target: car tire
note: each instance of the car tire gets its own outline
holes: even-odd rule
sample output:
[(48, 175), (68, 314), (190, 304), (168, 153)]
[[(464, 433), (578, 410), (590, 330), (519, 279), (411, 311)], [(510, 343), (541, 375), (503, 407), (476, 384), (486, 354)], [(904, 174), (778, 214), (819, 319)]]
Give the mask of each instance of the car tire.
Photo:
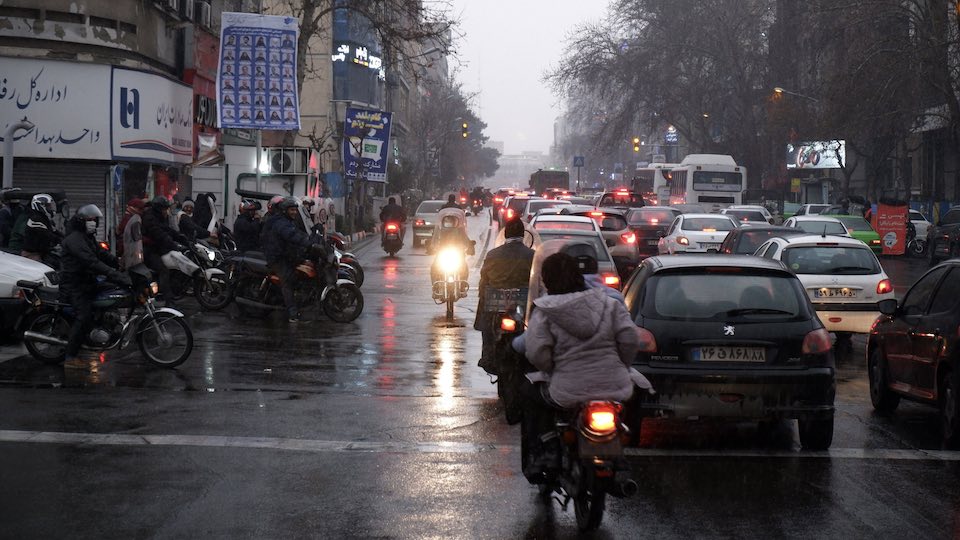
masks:
[(815, 451), (821, 451), (829, 449), (832, 443), (834, 428), (834, 416), (832, 412), (828, 417), (822, 417), (798, 420), (798, 431), (801, 445), (804, 450)]
[(946, 448), (952, 450), (960, 448), (960, 380), (956, 373), (948, 372), (942, 379), (939, 395), (939, 405), (943, 443)]
[(870, 399), (875, 410), (879, 413), (884, 415), (888, 415), (894, 412), (898, 406), (900, 401), (900, 396), (891, 391), (887, 386), (886, 359), (881, 347), (877, 346), (868, 358), (868, 374)]
[(929, 266), (933, 267), (939, 264), (941, 260), (936, 254), (937, 250), (937, 246), (936, 242), (932, 241), (927, 244), (928, 258)]

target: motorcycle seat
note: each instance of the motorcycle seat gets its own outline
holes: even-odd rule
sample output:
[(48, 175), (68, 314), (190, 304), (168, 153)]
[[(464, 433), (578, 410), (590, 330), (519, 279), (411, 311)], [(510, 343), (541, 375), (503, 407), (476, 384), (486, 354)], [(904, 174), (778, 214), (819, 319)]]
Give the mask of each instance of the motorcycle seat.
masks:
[(250, 250), (252, 251), (247, 251), (243, 253), (244, 257), (257, 259), (264, 260), (266, 255), (261, 251), (256, 251)]
[(249, 269), (254, 272), (259, 273), (265, 274), (269, 273), (268, 265), (266, 261), (262, 259), (247, 257), (243, 258), (243, 264)]

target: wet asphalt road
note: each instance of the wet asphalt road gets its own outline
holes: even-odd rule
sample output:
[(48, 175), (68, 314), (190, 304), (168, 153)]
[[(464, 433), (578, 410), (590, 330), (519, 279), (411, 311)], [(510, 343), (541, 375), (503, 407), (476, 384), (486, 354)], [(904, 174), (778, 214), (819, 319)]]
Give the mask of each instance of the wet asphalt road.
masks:
[[(386, 259), (375, 242), (357, 249), (366, 270), (364, 315), (352, 325), (333, 325), (319, 315), (314, 322), (291, 326), (284, 321), (242, 321), (232, 306), (223, 313), (201, 313), (187, 304), (197, 343), (192, 357), (176, 371), (150, 369), (132, 350), (68, 367), (44, 367), (10, 346), (0, 351), (0, 538), (563, 538), (577, 536), (572, 511), (541, 502), (519, 472), (518, 428), (506, 426), (489, 380), (477, 366), (481, 336), (471, 328), (476, 295), (457, 303), (457, 319), (449, 325), (429, 296), (429, 257), (409, 243), (397, 259)], [(839, 367), (837, 431), (830, 453), (800, 452), (794, 423), (783, 423), (762, 431), (751, 423), (646, 421), (641, 446), (630, 454), (641, 493), (631, 500), (611, 499), (598, 538), (948, 538), (960, 536), (960, 453), (940, 451), (935, 410), (904, 402), (892, 419), (871, 414), (861, 340), (856, 340), (857, 356)], [(926, 267), (918, 261), (883, 259), (900, 295)], [(484, 245), (485, 218), (471, 218), (470, 235)], [(471, 263), (471, 283), (479, 276)]]

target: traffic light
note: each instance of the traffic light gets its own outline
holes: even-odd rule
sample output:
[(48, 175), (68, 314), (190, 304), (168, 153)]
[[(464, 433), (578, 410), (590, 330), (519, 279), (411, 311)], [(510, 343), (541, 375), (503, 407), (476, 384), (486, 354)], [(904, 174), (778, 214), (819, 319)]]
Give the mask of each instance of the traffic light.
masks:
[(635, 136), (632, 140), (633, 144), (633, 151), (635, 152), (639, 152), (640, 150), (640, 138)]
[(462, 136), (463, 138), (467, 138), (469, 133), (468, 128), (469, 127), (467, 122), (463, 122), (462, 125)]

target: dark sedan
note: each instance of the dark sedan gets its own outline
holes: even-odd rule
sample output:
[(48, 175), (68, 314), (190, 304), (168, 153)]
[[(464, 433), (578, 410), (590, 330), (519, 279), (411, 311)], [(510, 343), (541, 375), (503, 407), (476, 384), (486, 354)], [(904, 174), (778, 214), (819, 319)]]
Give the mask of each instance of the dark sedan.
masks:
[(753, 255), (757, 248), (772, 237), (785, 237), (807, 234), (802, 230), (790, 227), (770, 226), (763, 224), (753, 224), (747, 227), (742, 227), (732, 230), (726, 237), (720, 247), (719, 253), (726, 254), (736, 254)]
[(931, 269), (912, 286), (899, 305), (892, 299), (879, 302), (881, 316), (874, 325), (867, 347), (868, 369), (871, 402), (877, 411), (886, 414), (893, 413), (902, 398), (938, 407), (943, 439), (946, 446), (953, 449), (960, 447), (960, 334), (960, 260), (954, 259)]
[[(720, 255), (691, 255), (683, 257), (650, 257), (644, 261), (623, 290), (627, 305), (642, 335), (645, 346), (633, 366), (650, 380), (657, 393), (641, 403), (639, 417), (661, 415), (682, 419), (712, 417), (761, 420), (798, 419), (801, 446), (809, 450), (824, 450), (832, 444), (834, 416), (835, 370), (830, 338), (814, 311), (799, 279), (780, 263), (752, 257)], [(634, 419), (633, 429), (638, 434), (641, 422)]]
[(927, 237), (927, 250), (931, 268), (944, 259), (960, 256), (960, 206), (953, 206), (937, 221), (936, 225), (928, 228)]
[(649, 206), (629, 210), (625, 216), (630, 227), (636, 235), (637, 244), (641, 258), (657, 255), (659, 239), (665, 235), (674, 219), (681, 212), (673, 208), (661, 206)]

